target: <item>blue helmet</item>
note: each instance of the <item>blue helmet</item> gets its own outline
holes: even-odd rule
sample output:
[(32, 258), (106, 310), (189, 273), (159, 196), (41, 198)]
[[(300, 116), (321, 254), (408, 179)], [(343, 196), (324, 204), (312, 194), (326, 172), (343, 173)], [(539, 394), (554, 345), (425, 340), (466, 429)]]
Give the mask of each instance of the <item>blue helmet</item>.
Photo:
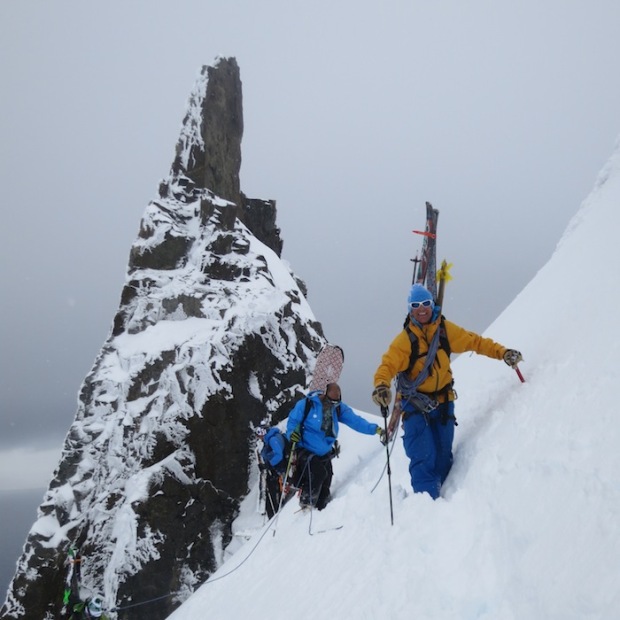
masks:
[(421, 302), (430, 301), (432, 306), (434, 306), (433, 298), (430, 292), (423, 285), (415, 283), (411, 288), (408, 297), (408, 312), (412, 311), (411, 310), (411, 303), (416, 302)]

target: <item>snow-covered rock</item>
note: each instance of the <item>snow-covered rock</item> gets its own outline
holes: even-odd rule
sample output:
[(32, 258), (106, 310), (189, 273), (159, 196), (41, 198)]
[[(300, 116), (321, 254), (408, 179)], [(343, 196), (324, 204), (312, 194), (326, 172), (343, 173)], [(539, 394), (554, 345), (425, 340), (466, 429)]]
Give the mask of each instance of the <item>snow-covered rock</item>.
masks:
[(253, 427), (268, 417), (281, 420), (307, 384), (309, 372), (324, 338), (305, 297), (303, 286), (278, 257), (283, 246), (275, 222), (275, 202), (245, 198), (238, 185), (243, 127), (240, 72), (234, 59), (219, 59), (213, 67), (204, 67), (190, 98), (170, 174), (160, 185), (159, 197), (147, 206), (130, 258), (126, 281), (111, 332), (80, 390), (77, 416), (67, 435), (61, 459), (28, 537), (1, 614), (2, 618), (60, 618), (68, 548), (73, 544), (80, 550), (82, 595), (101, 593), (114, 618), (165, 618), (180, 602), (178, 595), (153, 604), (131, 608), (132, 604), (172, 592), (191, 593), (217, 568), (241, 500), (247, 492), (252, 455)]

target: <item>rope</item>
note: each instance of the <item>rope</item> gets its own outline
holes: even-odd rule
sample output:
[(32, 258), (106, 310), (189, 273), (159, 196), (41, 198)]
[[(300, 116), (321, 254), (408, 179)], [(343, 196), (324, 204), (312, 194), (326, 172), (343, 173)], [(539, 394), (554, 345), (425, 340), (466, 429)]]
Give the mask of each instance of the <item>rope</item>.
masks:
[[(270, 520), (267, 526), (258, 539), (253, 547), (248, 554), (237, 566), (226, 573), (218, 577), (212, 579), (208, 579), (203, 585), (214, 583), (232, 574), (238, 570), (252, 555), (269, 530), (276, 524), (283, 505), (284, 493), (283, 491), (276, 515)], [(180, 594), (179, 592), (172, 592), (155, 598), (145, 600), (138, 603), (113, 608), (111, 611), (120, 611), (136, 607), (155, 602)], [(293, 446), (287, 468), (287, 475), (289, 471), (292, 461), (292, 457), (294, 450)]]
[[(379, 484), (383, 477), (387, 469), (387, 460), (386, 460), (379, 478), (371, 490), (371, 495)], [(390, 457), (393, 451), (396, 444), (396, 440), (398, 433), (396, 429), (391, 440), (391, 446), (389, 450)]]
[(408, 378), (404, 372), (399, 373), (397, 377), (396, 386), (397, 391), (415, 406), (423, 411), (435, 408), (436, 404), (435, 401), (426, 395), (417, 391), (417, 388), (429, 375), (430, 368), (434, 362), (439, 346), (439, 340), (440, 328), (438, 327), (429, 346), (424, 366), (420, 373), (412, 380)]
[[(256, 542), (256, 543), (245, 558), (234, 568), (228, 572), (215, 578), (207, 580), (202, 586), (214, 583), (236, 572), (253, 554), (267, 533), (275, 523), (275, 519), (271, 519), (267, 526)], [(180, 594), (180, 592), (170, 592), (170, 593), (154, 598), (142, 601), (141, 602), (114, 608), (110, 611), (120, 611), (137, 607), (150, 603), (155, 602)]]

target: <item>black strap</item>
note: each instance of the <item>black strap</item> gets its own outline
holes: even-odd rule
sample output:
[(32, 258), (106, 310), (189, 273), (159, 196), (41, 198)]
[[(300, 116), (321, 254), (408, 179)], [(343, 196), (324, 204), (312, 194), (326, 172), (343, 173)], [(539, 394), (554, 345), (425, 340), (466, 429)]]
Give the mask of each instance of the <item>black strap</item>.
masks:
[[(312, 407), (312, 402), (307, 396), (305, 406), (303, 416), (299, 426), (300, 431), (300, 436), (304, 437), (303, 436), (303, 432), (305, 421)], [(341, 408), (340, 404), (338, 404), (335, 409), (336, 418), (340, 418)]]
[(305, 399), (305, 403), (304, 412), (301, 420), (299, 426), (299, 431), (300, 437), (303, 437), (303, 432), (305, 421), (308, 415), (310, 410), (312, 407), (312, 402), (307, 396)]

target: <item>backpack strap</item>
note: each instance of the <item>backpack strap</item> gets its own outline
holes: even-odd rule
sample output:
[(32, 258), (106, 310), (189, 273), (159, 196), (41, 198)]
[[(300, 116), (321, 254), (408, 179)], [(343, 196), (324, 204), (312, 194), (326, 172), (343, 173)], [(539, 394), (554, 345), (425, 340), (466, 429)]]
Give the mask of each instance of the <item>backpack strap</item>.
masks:
[(307, 417), (312, 406), (312, 401), (308, 398), (306, 396), (306, 401), (305, 405), (304, 412), (301, 422), (301, 426), (303, 427), (303, 423), (304, 424)]
[(303, 438), (303, 432), (305, 421), (312, 407), (312, 402), (309, 397), (305, 397), (305, 401), (304, 412), (301, 420), (299, 426), (299, 433)]
[(410, 341), (411, 349), (408, 365), (404, 372), (408, 376), (419, 356), (419, 344), (418, 339), (409, 326), (408, 321), (404, 328), (408, 336)]
[(451, 354), (451, 347), (447, 335), (447, 331), (445, 325), (445, 318), (442, 314), (441, 316), (439, 330), (440, 328), (440, 339), (439, 348), (443, 349), (447, 354), (449, 358)]
[[(307, 396), (306, 399), (303, 416), (300, 422), (300, 433), (303, 437), (303, 430), (306, 419), (312, 407), (312, 402)], [(341, 407), (339, 403), (335, 409), (335, 413), (339, 420), (341, 412)]]

